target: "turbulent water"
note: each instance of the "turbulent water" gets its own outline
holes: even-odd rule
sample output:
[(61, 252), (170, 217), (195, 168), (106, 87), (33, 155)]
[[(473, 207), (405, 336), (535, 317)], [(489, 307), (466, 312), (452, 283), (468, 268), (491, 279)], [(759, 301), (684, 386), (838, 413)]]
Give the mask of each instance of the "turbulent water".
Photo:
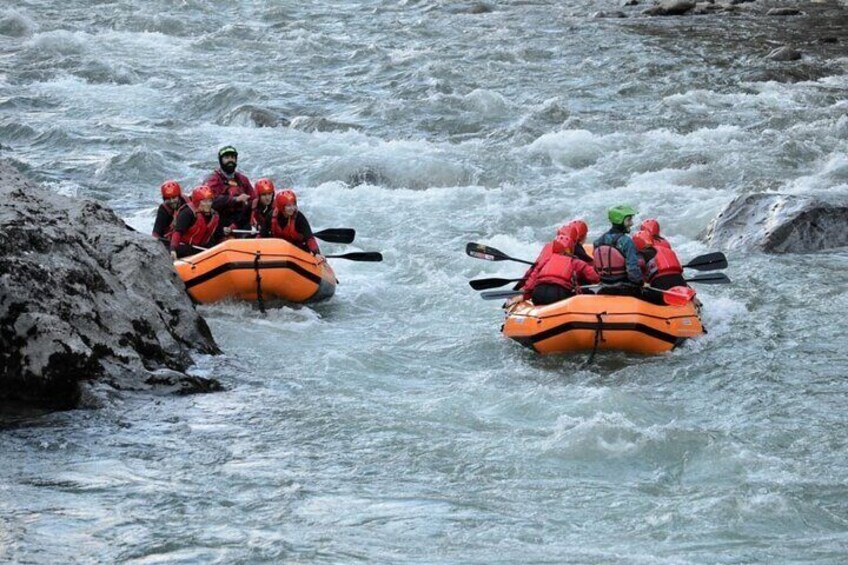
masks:
[[(620, 5), (579, 0), (499, 3), (491, 13), (470, 14), (467, 4), (435, 1), (277, 2), (27, 0), (0, 9), (0, 155), (60, 194), (101, 199), (143, 232), (152, 226), (160, 182), (175, 177), (188, 189), (214, 168), (217, 147), (234, 144), (244, 173), (293, 185), (314, 228), (354, 227), (358, 235), (354, 246), (324, 245), (324, 251), (380, 250), (385, 263), (334, 262), (341, 283), (330, 302), (261, 313), (243, 303), (202, 307), (224, 355), (199, 359), (195, 372), (219, 377), (227, 392), (181, 398), (123, 395), (98, 411), (5, 414), (0, 446), (0, 562), (158, 562), (659, 563), (844, 562), (848, 557), (848, 427), (844, 312), (848, 306), (845, 252), (772, 257), (744, 252), (730, 254), (732, 286), (700, 287), (709, 334), (669, 354), (653, 358), (608, 354), (581, 370), (585, 356), (541, 358), (500, 336), (500, 304), (479, 300), (466, 281), (479, 276), (521, 276), (521, 264), (480, 262), (463, 254), (466, 241), (486, 242), (516, 257), (532, 259), (561, 223), (576, 216), (588, 219), (591, 238), (604, 231), (606, 207), (626, 201), (659, 221), (684, 260), (709, 250), (695, 237), (735, 195), (766, 190), (805, 193), (848, 193), (848, 61), (810, 53), (798, 64), (763, 61), (773, 44), (774, 21), (743, 16), (672, 19), (592, 19), (591, 12)], [(258, 127), (256, 116), (291, 121), (292, 127)]]

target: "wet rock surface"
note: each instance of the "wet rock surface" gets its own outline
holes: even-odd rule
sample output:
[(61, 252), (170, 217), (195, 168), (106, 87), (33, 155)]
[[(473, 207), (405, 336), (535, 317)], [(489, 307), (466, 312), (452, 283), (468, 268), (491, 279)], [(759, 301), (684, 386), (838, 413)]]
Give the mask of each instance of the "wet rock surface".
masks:
[(844, 229), (848, 221), (848, 201), (825, 201), (818, 198), (774, 193), (761, 193), (741, 196), (732, 201), (721, 214), (715, 218), (701, 235), (701, 239), (713, 246), (725, 249), (755, 249), (773, 253), (793, 253), (812, 252), (848, 246), (848, 230)]
[(109, 209), (92, 200), (73, 200), (53, 193), (26, 180), (20, 172), (5, 161), (0, 161), (0, 401), (16, 401), (57, 408), (97, 405), (104, 391), (139, 390), (180, 393), (220, 390), (218, 381), (184, 373), (193, 364), (192, 353), (214, 354), (219, 351), (205, 321), (199, 316), (172, 268), (165, 249), (156, 241), (131, 229)]

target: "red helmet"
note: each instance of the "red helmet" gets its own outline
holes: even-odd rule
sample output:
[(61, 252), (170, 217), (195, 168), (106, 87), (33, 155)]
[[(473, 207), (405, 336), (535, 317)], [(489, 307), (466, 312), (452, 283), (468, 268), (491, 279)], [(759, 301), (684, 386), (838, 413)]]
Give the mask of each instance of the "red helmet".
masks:
[(275, 190), (275, 186), (271, 180), (267, 178), (260, 178), (256, 183), (255, 187), (258, 195), (270, 194), (274, 194)]
[(277, 194), (274, 202), (275, 208), (282, 211), (285, 206), (290, 205), (297, 205), (297, 201), (295, 193), (291, 190), (284, 190)]
[(582, 220), (574, 220), (560, 227), (557, 233), (558, 236), (569, 236), (576, 242), (580, 242), (584, 240), (588, 232), (588, 225)]
[(646, 231), (653, 237), (658, 237), (660, 234), (660, 226), (656, 219), (646, 219), (641, 223), (640, 229)]
[(573, 231), (573, 223), (569, 222), (561, 226), (557, 231), (557, 237), (562, 236), (571, 236)]
[(182, 191), (181, 187), (178, 182), (172, 180), (168, 180), (163, 183), (160, 188), (163, 200), (178, 197), (181, 195)]
[(643, 229), (633, 234), (632, 239), (636, 247), (637, 251), (641, 251), (647, 247), (653, 247), (653, 238), (651, 234), (646, 230)]
[(570, 223), (573, 227), (573, 234), (572, 236), (576, 242), (580, 242), (584, 240), (588, 233), (588, 226), (586, 222), (582, 220), (575, 220)]
[(552, 243), (552, 252), (555, 254), (559, 254), (572, 253), (575, 245), (574, 239), (570, 236), (566, 235), (559, 235)]
[(207, 200), (212, 200), (214, 197), (212, 190), (206, 185), (199, 185), (192, 190), (191, 197), (192, 205), (196, 206), (200, 204), (200, 202)]

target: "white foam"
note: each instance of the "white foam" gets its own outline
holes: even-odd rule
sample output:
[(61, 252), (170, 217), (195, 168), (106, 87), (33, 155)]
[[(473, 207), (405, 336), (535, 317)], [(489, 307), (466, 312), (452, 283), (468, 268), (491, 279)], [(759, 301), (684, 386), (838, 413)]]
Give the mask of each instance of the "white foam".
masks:
[(66, 55), (83, 53), (86, 50), (92, 36), (84, 32), (71, 32), (64, 30), (54, 30), (46, 32), (34, 34), (24, 45), (25, 49), (40, 56), (49, 56), (55, 54), (61, 54)]
[(734, 326), (749, 313), (746, 305), (742, 301), (729, 297), (711, 295), (709, 291), (701, 287), (698, 292), (699, 297), (703, 303), (703, 307), (701, 315), (704, 326), (709, 333), (691, 341), (691, 348), (700, 349), (734, 331)]
[(557, 166), (565, 169), (584, 168), (596, 163), (605, 152), (614, 149), (607, 137), (597, 135), (588, 130), (567, 130), (543, 135), (528, 146), (528, 151), (532, 154), (541, 154), (546, 156)]
[(491, 118), (501, 117), (507, 114), (512, 104), (502, 95), (494, 91), (483, 89), (475, 89), (464, 97), (464, 101), (467, 107), (475, 111), (484, 117)]

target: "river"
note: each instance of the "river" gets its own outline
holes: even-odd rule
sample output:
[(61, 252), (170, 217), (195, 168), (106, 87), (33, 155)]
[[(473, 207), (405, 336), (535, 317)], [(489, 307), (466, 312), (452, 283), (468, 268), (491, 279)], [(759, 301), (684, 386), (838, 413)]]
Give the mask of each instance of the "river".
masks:
[[(736, 195), (763, 191), (840, 194), (848, 192), (848, 58), (809, 56), (797, 63), (766, 62), (775, 22), (743, 15), (696, 18), (591, 18), (593, 11), (619, 9), (619, 2), (533, 1), (493, 3), (490, 13), (470, 14), (465, 3), (434, 0), (279, 2), (25, 0), (0, 9), (0, 155), (57, 193), (102, 200), (141, 232), (151, 228), (163, 179), (176, 178), (188, 190), (215, 167), (218, 146), (237, 146), (240, 171), (294, 187), (313, 228), (352, 227), (358, 231), (353, 246), (323, 245), (326, 251), (381, 250), (384, 263), (334, 262), (341, 284), (328, 303), (260, 312), (246, 304), (201, 307), (224, 354), (197, 358), (196, 373), (218, 377), (226, 392), (184, 397), (116, 394), (102, 410), (4, 414), (0, 445), (0, 561), (110, 563), (839, 563), (848, 560), (848, 421), (844, 313), (848, 305), (848, 252), (771, 256), (753, 252), (729, 252), (731, 285), (699, 287), (708, 334), (658, 358), (605, 353), (584, 369), (585, 356), (540, 358), (501, 336), (499, 303), (480, 300), (466, 282), (480, 276), (520, 277), (521, 264), (481, 262), (464, 255), (465, 243), (475, 240), (530, 260), (565, 220), (581, 216), (590, 224), (590, 240), (605, 230), (606, 208), (624, 201), (660, 223), (683, 260), (710, 251), (696, 236)], [(257, 127), (256, 113), (291, 120), (294, 127)]]

